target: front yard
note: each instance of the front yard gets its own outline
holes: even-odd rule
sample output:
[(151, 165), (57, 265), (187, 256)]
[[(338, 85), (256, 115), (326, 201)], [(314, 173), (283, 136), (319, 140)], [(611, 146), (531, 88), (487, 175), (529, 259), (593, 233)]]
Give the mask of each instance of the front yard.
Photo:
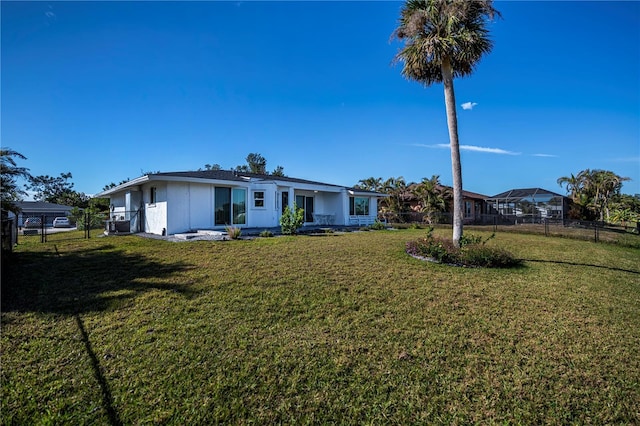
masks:
[(425, 229), (350, 233), (338, 235), (267, 238), (247, 241), (173, 243), (130, 236), (22, 244), (2, 266), (2, 424), (80, 424), (331, 423), (355, 424), (502, 423), (640, 423), (640, 249), (541, 236), (501, 233), (487, 244), (502, 245), (526, 262), (523, 268), (502, 270), (458, 268), (420, 261), (405, 255), (405, 242), (425, 235)]

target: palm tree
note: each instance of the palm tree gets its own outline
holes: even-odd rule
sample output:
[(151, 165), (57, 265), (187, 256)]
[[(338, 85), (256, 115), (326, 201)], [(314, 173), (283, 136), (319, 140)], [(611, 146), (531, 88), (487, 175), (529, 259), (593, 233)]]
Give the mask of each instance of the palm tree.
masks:
[(427, 86), (437, 83), (443, 82), (452, 162), (454, 211), (453, 216), (453, 244), (458, 246), (462, 235), (464, 210), (462, 191), (462, 179), (453, 78), (470, 75), (483, 55), (491, 51), (492, 43), (488, 36), (488, 21), (501, 14), (494, 8), (492, 0), (408, 0), (402, 8), (398, 26), (391, 36), (406, 43), (396, 56), (394, 62), (403, 62), (402, 74), (405, 78), (419, 82)]
[(422, 212), (426, 214), (427, 223), (432, 224), (434, 219), (434, 213), (437, 213), (445, 211), (447, 202), (444, 188), (440, 183), (438, 175), (433, 175), (431, 179), (423, 178), (419, 184), (414, 187), (413, 192), (420, 202)]
[(397, 178), (391, 177), (382, 183), (381, 192), (388, 194), (389, 196), (385, 201), (387, 205), (388, 213), (390, 217), (387, 218), (385, 213), (385, 219), (396, 219), (400, 221), (404, 221), (402, 215), (406, 209), (404, 201), (407, 191), (407, 185), (403, 177), (401, 176)]
[(0, 183), (1, 209), (4, 211), (9, 211), (17, 213), (19, 210), (15, 202), (21, 201), (26, 192), (20, 189), (15, 181), (19, 178), (23, 178), (28, 179), (30, 175), (27, 168), (22, 167), (18, 167), (15, 158), (26, 160), (25, 156), (9, 148), (0, 148)]
[(574, 202), (587, 214), (589, 219), (596, 219), (602, 221), (610, 219), (610, 214), (611, 200), (619, 194), (624, 181), (631, 180), (627, 177), (622, 177), (611, 171), (603, 170), (594, 170), (586, 169), (581, 171), (575, 176), (572, 174), (568, 177), (561, 177), (557, 181), (560, 186), (566, 185), (568, 193)]
[(358, 184), (355, 185), (356, 188), (368, 191), (381, 192), (383, 189), (383, 182), (381, 177), (376, 178), (372, 177), (367, 178), (359, 180)]
[(580, 173), (577, 177), (572, 174), (569, 176), (564, 176), (557, 179), (557, 182), (561, 188), (564, 184), (570, 197), (574, 202), (578, 199), (582, 184)]

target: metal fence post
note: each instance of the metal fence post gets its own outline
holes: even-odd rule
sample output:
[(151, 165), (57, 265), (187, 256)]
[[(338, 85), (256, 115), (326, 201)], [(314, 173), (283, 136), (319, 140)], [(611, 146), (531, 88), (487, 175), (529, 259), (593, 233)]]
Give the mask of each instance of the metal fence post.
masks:
[(46, 236), (45, 231), (46, 233), (46, 228), (45, 223), (46, 217), (47, 216), (43, 215), (41, 217), (41, 243), (45, 243), (46, 241)]
[(544, 224), (545, 236), (548, 237), (549, 235), (549, 222), (548, 218), (544, 218)]

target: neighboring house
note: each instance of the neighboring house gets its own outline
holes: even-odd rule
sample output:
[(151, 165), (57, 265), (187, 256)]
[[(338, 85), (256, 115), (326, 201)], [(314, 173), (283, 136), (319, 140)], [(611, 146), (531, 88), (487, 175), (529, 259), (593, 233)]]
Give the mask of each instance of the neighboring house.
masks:
[(514, 189), (498, 194), (486, 199), (486, 201), (497, 214), (515, 221), (516, 222), (537, 221), (541, 219), (554, 219), (561, 220), (567, 218), (570, 204), (570, 200), (565, 196), (540, 188), (526, 188), (524, 189)]
[[(474, 223), (482, 220), (482, 216), (489, 213), (490, 207), (486, 204), (485, 200), (488, 196), (464, 190), (463, 189), (464, 217), (464, 223)], [(403, 214), (405, 221), (412, 222), (423, 222), (425, 214), (419, 198), (414, 195), (413, 191), (418, 184), (415, 183), (408, 186), (406, 191), (402, 194), (403, 208), (407, 212)], [(453, 200), (452, 197), (446, 210), (449, 213), (442, 213), (450, 224), (450, 212), (453, 211)], [(442, 191), (448, 191), (451, 195), (454, 191), (451, 187), (439, 185), (438, 188)], [(385, 205), (384, 199), (381, 204)]]
[(45, 226), (52, 226), (55, 217), (68, 217), (73, 207), (69, 206), (37, 201), (22, 201), (15, 204), (20, 208), (20, 212), (18, 215), (18, 226), (22, 227), (26, 219), (30, 217), (36, 217), (40, 218), (44, 215), (45, 219)]
[(263, 228), (278, 227), (280, 218), (286, 206), (293, 207), (293, 203), (304, 209), (305, 225), (360, 225), (373, 223), (377, 216), (377, 203), (382, 194), (336, 185), (293, 178), (222, 170), (159, 173), (145, 175), (99, 193), (95, 197), (109, 198), (111, 207), (109, 230), (120, 232), (144, 232), (162, 235), (167, 235), (205, 229), (222, 229), (229, 225), (250, 228)]

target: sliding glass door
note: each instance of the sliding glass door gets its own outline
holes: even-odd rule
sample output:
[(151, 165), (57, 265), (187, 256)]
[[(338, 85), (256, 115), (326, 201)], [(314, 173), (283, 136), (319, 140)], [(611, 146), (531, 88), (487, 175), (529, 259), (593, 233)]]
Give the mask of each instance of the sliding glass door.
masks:
[(235, 188), (215, 187), (214, 197), (215, 196), (214, 206), (215, 214), (214, 222), (216, 226), (222, 226), (231, 224), (246, 225), (246, 190), (243, 188)]
[(303, 208), (305, 216), (305, 222), (310, 222), (308, 223), (314, 222), (313, 214), (314, 212), (314, 198), (310, 196), (296, 195), (296, 203), (297, 207)]

